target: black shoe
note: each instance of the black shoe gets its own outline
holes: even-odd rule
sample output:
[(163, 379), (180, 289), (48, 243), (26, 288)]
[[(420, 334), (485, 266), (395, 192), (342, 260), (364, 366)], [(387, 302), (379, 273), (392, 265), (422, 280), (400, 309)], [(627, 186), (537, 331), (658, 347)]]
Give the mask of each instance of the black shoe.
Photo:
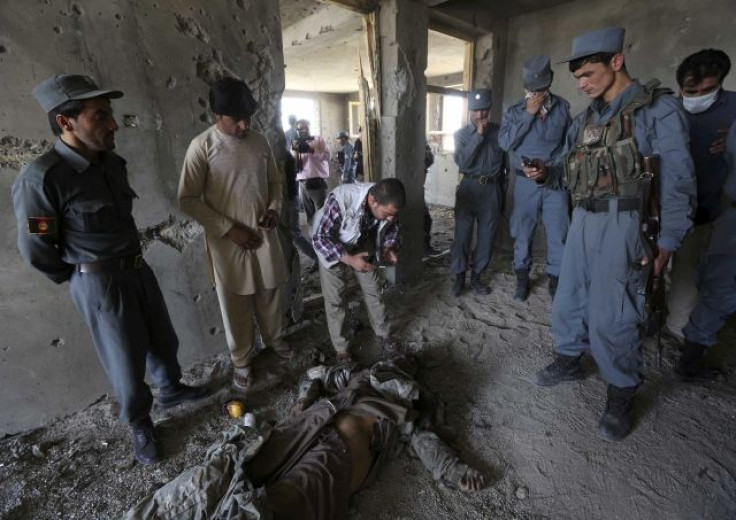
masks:
[(480, 273), (473, 272), (471, 275), (470, 285), (474, 292), (479, 295), (487, 295), (491, 292), (490, 288), (481, 281), (480, 277), (481, 277)]
[(584, 373), (580, 364), (582, 356), (566, 356), (557, 354), (555, 360), (549, 365), (543, 369), (537, 372), (535, 382), (536, 386), (549, 387), (554, 386), (565, 381), (584, 380)]
[(455, 274), (455, 278), (453, 283), (452, 292), (453, 296), (458, 297), (460, 296), (465, 288), (465, 272)]
[(675, 366), (674, 371), (679, 380), (688, 382), (701, 381), (714, 381), (720, 379), (723, 375), (719, 369), (708, 364), (705, 359), (705, 355), (708, 347), (690, 341), (686, 341), (681, 354)]
[(158, 402), (161, 407), (165, 409), (177, 406), (187, 402), (195, 402), (203, 399), (213, 394), (216, 389), (208, 385), (198, 386), (189, 386), (181, 383), (160, 389), (162, 390), (158, 398)]
[(622, 440), (628, 435), (631, 430), (632, 422), (632, 408), (634, 397), (637, 387), (630, 387), (622, 388), (608, 385), (607, 399), (606, 406), (598, 426), (598, 436), (604, 440), (614, 442)]
[(131, 426), (131, 430), (135, 456), (135, 458), (141, 465), (148, 465), (160, 460), (162, 455), (160, 445), (155, 436), (154, 425), (148, 416), (144, 421)]
[(423, 255), (426, 257), (436, 256), (442, 253), (443, 252), (439, 250), (432, 247), (429, 243), (425, 243), (424, 246), (423, 251)]
[(550, 295), (553, 300), (554, 298), (558, 287), (559, 281), (559, 277), (557, 276), (552, 275), (548, 275), (549, 280), (548, 281), (548, 290)]
[(517, 284), (516, 289), (514, 295), (514, 300), (519, 301), (526, 301), (529, 295), (530, 289), (529, 270), (517, 270), (515, 271), (517, 278)]

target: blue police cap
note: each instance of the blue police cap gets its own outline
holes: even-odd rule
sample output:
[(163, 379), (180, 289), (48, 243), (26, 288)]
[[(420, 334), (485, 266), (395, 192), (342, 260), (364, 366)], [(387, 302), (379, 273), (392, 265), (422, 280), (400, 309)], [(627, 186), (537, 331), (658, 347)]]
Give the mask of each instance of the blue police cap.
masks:
[(91, 99), (100, 97), (111, 98), (119, 98), (123, 96), (122, 91), (112, 90), (100, 89), (94, 81), (88, 76), (80, 75), (60, 74), (47, 79), (35, 86), (32, 91), (33, 96), (47, 113), (65, 103), (69, 101)]
[(572, 61), (588, 56), (600, 53), (612, 53), (616, 54), (621, 52), (623, 48), (625, 30), (620, 27), (609, 27), (602, 29), (588, 32), (578, 36), (573, 40), (572, 50), (572, 54), (558, 63), (564, 63)]
[(491, 105), (491, 90), (486, 88), (480, 88), (470, 92), (468, 96), (468, 110), (486, 110), (490, 109)]
[(553, 76), (550, 64), (550, 58), (546, 55), (537, 55), (529, 58), (523, 64), (522, 79), (524, 87), (530, 91), (535, 91), (547, 88), (551, 85)]

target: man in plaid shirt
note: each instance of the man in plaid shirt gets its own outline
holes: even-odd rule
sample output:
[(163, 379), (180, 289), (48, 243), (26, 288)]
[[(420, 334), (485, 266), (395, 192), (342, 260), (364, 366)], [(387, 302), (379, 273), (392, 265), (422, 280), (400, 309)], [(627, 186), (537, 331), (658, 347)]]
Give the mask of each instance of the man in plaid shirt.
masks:
[(378, 268), (397, 264), (400, 243), (399, 228), (395, 220), (399, 212), (404, 208), (406, 200), (404, 187), (401, 181), (392, 178), (382, 180), (375, 184), (367, 183), (342, 184), (330, 193), (323, 208), (316, 214), (312, 240), (320, 265), (320, 278), (329, 332), (339, 362), (350, 362), (345, 316), (347, 307), (346, 292), (348, 273), (352, 271), (361, 287), (373, 330), (380, 339), (382, 348), (390, 353), (398, 352), (398, 343), (393, 339), (381, 294)]

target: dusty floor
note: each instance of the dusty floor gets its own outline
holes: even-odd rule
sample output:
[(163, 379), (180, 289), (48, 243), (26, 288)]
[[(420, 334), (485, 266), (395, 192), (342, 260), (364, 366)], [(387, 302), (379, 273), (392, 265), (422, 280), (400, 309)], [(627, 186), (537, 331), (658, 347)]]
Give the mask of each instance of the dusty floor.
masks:
[[(469, 293), (456, 300), (449, 295), (448, 258), (428, 261), (423, 279), (413, 287), (392, 290), (387, 297), (404, 343), (421, 357), (420, 381), (445, 399), (447, 421), (454, 428), (453, 442), (468, 460), (488, 473), (492, 485), (476, 495), (467, 495), (436, 483), (407, 449), (391, 464), (375, 485), (353, 497), (350, 519), (564, 518), (569, 519), (736, 519), (736, 389), (733, 383), (680, 384), (671, 377), (672, 351), (666, 351), (662, 368), (657, 367), (652, 339), (645, 344), (645, 380), (635, 410), (637, 420), (634, 432), (622, 443), (608, 444), (595, 437), (595, 428), (605, 400), (605, 385), (590, 362), (591, 376), (584, 381), (543, 390), (530, 384), (534, 373), (550, 359), (552, 337), (549, 322), (550, 301), (541, 265), (535, 263), (533, 296), (523, 304), (509, 298), (515, 283), (507, 255), (499, 254), (487, 276), (493, 291), (483, 298)], [(155, 410), (154, 419), (166, 448), (166, 460), (152, 467), (141, 467), (132, 459), (127, 430), (117, 425), (115, 401), (106, 395), (89, 408), (35, 431), (0, 441), (0, 519), (116, 519), (141, 498), (203, 458), (207, 446), (232, 420), (223, 415), (222, 404), (233, 395), (227, 386), (228, 370), (225, 355), (191, 368), (187, 381), (221, 381), (222, 390), (205, 402), (166, 412)], [(246, 401), (260, 423), (281, 419), (293, 402), (301, 373), (330, 351), (323, 315), (310, 314), (311, 325), (292, 334), (289, 341), (301, 350), (297, 361), (280, 365), (269, 352), (259, 357), (257, 371), (264, 386)], [(368, 364), (378, 353), (363, 310), (355, 304), (356, 358)], [(735, 381), (736, 324), (732, 321), (722, 335), (718, 353)], [(451, 212), (435, 207), (435, 246), (449, 247), (452, 229)], [(316, 275), (310, 275), (309, 286), (316, 287)]]

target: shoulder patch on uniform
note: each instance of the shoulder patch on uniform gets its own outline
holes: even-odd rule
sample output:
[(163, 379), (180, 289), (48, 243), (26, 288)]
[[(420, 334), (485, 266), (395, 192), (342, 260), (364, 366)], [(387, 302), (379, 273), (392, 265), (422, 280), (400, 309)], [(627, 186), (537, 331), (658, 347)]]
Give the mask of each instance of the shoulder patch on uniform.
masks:
[(27, 220), (28, 230), (30, 234), (45, 235), (56, 234), (57, 230), (57, 219), (54, 217), (28, 217)]

